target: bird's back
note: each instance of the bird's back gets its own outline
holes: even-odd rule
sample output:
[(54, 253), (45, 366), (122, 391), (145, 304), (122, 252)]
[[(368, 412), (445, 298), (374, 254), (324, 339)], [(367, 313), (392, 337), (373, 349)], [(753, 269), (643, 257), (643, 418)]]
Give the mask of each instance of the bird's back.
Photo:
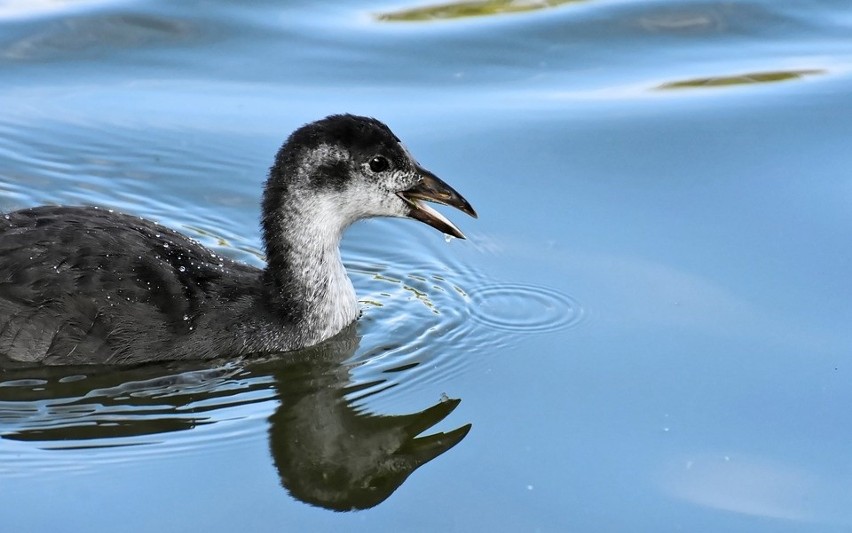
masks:
[(220, 257), (177, 232), (143, 219), (96, 208), (42, 207), (5, 214), (0, 219), (0, 353), (16, 361), (49, 363), (123, 363), (187, 357), (213, 357), (215, 335), (197, 335), (199, 329), (210, 329), (207, 310), (224, 308), (223, 301), (246, 306), (258, 284), (260, 270)]

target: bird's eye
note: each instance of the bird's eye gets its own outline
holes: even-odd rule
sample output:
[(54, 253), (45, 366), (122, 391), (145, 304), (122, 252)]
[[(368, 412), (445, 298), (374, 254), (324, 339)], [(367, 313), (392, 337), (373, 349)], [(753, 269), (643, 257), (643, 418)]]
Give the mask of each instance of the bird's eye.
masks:
[(390, 167), (390, 163), (386, 157), (382, 156), (375, 156), (369, 161), (369, 165), (372, 172), (377, 173), (382, 172), (386, 170)]

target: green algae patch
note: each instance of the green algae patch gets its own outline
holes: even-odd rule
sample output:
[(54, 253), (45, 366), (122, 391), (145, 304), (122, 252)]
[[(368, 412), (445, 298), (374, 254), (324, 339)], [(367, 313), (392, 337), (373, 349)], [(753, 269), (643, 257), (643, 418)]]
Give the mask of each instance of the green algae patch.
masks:
[(778, 71), (760, 72), (731, 76), (725, 76), (698, 78), (687, 80), (664, 83), (655, 88), (658, 90), (663, 90), (697, 88), (709, 88), (762, 83), (770, 83), (800, 79), (809, 76), (824, 74), (824, 70), (811, 69), (807, 70)]
[(481, 1), (470, 0), (466, 1), (440, 4), (407, 9), (377, 14), (376, 18), (381, 21), (394, 22), (418, 22), (488, 16), (527, 12), (558, 7), (565, 4), (587, 2), (587, 0), (481, 0)]

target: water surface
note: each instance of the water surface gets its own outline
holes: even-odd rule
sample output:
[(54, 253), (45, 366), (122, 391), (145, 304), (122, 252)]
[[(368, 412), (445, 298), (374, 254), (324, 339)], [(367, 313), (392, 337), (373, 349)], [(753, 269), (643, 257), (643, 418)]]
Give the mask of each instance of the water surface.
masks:
[(0, 492), (4, 529), (23, 531), (143, 531), (324, 530), (505, 531), (852, 531), (849, 454), (852, 356), (852, 208), (852, 104), (852, 7), (847, 1), (740, 1), (426, 2), (150, 3), (105, 0), (96, 2), (6, 2), (0, 11), (0, 211), (40, 204), (94, 204), (142, 215), (179, 229), (221, 253), (261, 266), (264, 259), (257, 229), (259, 192), (273, 155), (287, 134), (301, 124), (337, 111), (370, 114), (388, 123), (423, 164), (463, 193), (481, 214), (475, 221), (448, 212), (469, 238), (447, 242), (432, 229), (411, 221), (373, 220), (349, 230), (342, 250), (365, 313), (355, 328), (328, 345), (294, 357), (122, 369), (3, 370), (0, 376)]

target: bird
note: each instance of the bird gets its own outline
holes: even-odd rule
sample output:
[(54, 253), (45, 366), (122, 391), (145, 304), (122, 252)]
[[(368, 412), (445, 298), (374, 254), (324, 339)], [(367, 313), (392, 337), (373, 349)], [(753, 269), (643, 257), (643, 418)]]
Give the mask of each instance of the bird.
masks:
[(152, 221), (97, 206), (39, 206), (10, 212), (0, 216), (0, 359), (16, 365), (128, 365), (162, 361), (212, 359), (294, 351), (319, 344), (337, 334), (360, 316), (356, 293), (342, 261), (339, 247), (344, 231), (357, 220), (383, 216), (416, 219), (448, 235), (463, 239), (461, 230), (425, 202), (448, 205), (476, 218), (477, 213), (460, 193), (418, 163), (390, 127), (372, 117), (338, 113), (297, 128), (278, 150), (262, 191), (260, 226), (267, 264), (261, 269), (217, 254), (187, 236)]

